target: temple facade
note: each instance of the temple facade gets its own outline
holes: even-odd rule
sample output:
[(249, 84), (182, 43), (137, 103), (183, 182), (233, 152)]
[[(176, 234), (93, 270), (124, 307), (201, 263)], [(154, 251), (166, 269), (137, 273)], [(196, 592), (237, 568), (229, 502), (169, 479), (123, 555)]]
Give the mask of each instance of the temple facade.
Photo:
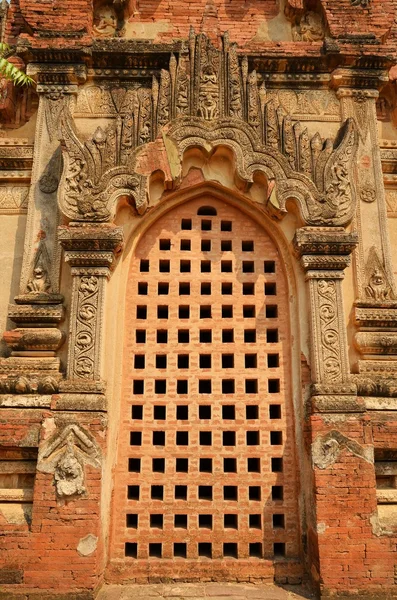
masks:
[(172, 581), (220, 581), (310, 583), (320, 598), (383, 600), (397, 597), (397, 36), (397, 0), (13, 0), (0, 6), (1, 40), (17, 50), (12, 60), (34, 80), (34, 86), (20, 87), (0, 81), (0, 332), (0, 597), (9, 600), (93, 600), (105, 582), (121, 584)]

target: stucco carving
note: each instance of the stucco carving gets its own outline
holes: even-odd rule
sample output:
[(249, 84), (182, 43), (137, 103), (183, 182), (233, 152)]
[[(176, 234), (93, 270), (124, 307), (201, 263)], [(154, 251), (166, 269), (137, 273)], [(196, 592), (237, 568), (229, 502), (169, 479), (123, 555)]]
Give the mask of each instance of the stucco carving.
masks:
[(334, 430), (323, 436), (318, 436), (312, 445), (312, 461), (314, 466), (322, 470), (327, 469), (338, 461), (341, 452), (345, 449), (349, 450), (352, 454), (362, 459), (371, 464), (373, 463), (373, 449), (363, 447), (355, 441), (348, 438), (338, 431)]
[(384, 267), (380, 259), (375, 246), (372, 246), (370, 250), (365, 268), (366, 283), (365, 292), (366, 298), (371, 299), (376, 303), (383, 302), (381, 301), (396, 299), (391, 285), (389, 281)]
[[(311, 224), (344, 224), (350, 221), (354, 213), (355, 193), (349, 174), (357, 143), (356, 128), (352, 120), (346, 120), (336, 141), (322, 139), (318, 133), (312, 136), (299, 122), (293, 124), (289, 116), (268, 98), (264, 84), (259, 81), (255, 71), (249, 72), (248, 59), (238, 59), (235, 46), (224, 36), (222, 50), (215, 49), (204, 34), (191, 35), (178, 58), (171, 54), (168, 70), (162, 70), (160, 80), (154, 77), (151, 87), (101, 89), (90, 87), (85, 90), (85, 99), (91, 106), (91, 114), (102, 113), (112, 116), (112, 123), (105, 129), (98, 127), (91, 139), (85, 142), (80, 141), (71, 113), (66, 107), (62, 114), (62, 144), (65, 164), (60, 197), (61, 210), (70, 218), (77, 220), (105, 221), (111, 218), (117, 197), (123, 195), (129, 197), (141, 215), (147, 207), (147, 179), (134, 170), (141, 147), (157, 138), (160, 129), (177, 143), (180, 154), (191, 145), (198, 144), (205, 148), (219, 144), (232, 146), (237, 158), (237, 168), (244, 178), (251, 182), (254, 171), (262, 170), (269, 179), (275, 179), (277, 195), (281, 211), (285, 211), (286, 200), (292, 196), (298, 201), (305, 221)], [(83, 107), (80, 100), (77, 111)]]
[(28, 205), (29, 188), (25, 186), (20, 186), (16, 185), (14, 186), (9, 185), (0, 187), (0, 214), (14, 214), (26, 212)]
[(325, 27), (322, 15), (313, 11), (309, 11), (304, 13), (297, 24), (293, 28), (293, 38), (295, 41), (316, 42), (324, 39), (325, 35)]
[(88, 464), (96, 468), (100, 468), (100, 449), (94, 440), (80, 425), (70, 424), (56, 431), (52, 437), (43, 444), (39, 451), (37, 470), (46, 473), (53, 473), (56, 493), (59, 498), (67, 498), (83, 494), (87, 491), (85, 485), (84, 466)]

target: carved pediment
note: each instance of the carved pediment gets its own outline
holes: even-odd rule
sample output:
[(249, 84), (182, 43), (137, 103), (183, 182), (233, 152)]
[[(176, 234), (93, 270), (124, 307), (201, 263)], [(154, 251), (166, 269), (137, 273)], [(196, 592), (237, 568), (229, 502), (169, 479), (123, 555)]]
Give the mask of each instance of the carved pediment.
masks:
[(61, 119), (61, 134), (65, 165), (60, 201), (63, 212), (74, 220), (109, 221), (118, 196), (128, 196), (141, 215), (147, 207), (147, 178), (135, 171), (137, 157), (143, 146), (157, 139), (161, 131), (171, 136), (182, 151), (198, 135), (198, 145), (219, 144), (234, 145), (237, 155), (242, 150), (242, 160), (237, 166), (241, 172), (246, 171), (251, 182), (254, 170), (263, 170), (268, 178), (275, 180), (280, 208), (284, 211), (287, 198), (295, 198), (300, 205), (303, 218), (309, 224), (345, 224), (352, 219), (354, 208), (354, 191), (349, 175), (357, 144), (357, 134), (353, 121), (347, 120), (336, 141), (322, 139), (318, 133), (311, 136), (306, 129), (268, 99), (264, 83), (260, 83), (255, 71), (250, 72), (247, 58), (238, 56), (236, 47), (224, 36), (222, 49), (215, 48), (204, 34), (192, 34), (177, 58), (171, 54), (168, 70), (163, 69), (159, 77), (153, 77), (152, 85), (111, 91), (115, 109), (109, 115), (110, 124), (106, 128), (98, 127), (90, 140), (81, 141), (68, 108), (66, 104)]

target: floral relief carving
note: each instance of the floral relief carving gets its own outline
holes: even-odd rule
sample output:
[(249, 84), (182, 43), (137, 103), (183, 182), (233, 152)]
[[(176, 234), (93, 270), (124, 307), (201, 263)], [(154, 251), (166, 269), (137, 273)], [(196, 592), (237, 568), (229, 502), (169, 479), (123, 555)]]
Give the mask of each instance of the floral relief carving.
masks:
[(74, 371), (76, 377), (84, 379), (93, 379), (94, 375), (95, 359), (94, 355), (95, 347), (96, 319), (98, 308), (99, 286), (99, 278), (92, 275), (85, 275), (80, 278), (78, 289), (75, 342)]
[(340, 345), (337, 312), (337, 297), (336, 282), (332, 280), (320, 280), (317, 282), (318, 302), (318, 309), (320, 321), (320, 329), (323, 376), (324, 382), (335, 382), (342, 380), (342, 374), (340, 350)]

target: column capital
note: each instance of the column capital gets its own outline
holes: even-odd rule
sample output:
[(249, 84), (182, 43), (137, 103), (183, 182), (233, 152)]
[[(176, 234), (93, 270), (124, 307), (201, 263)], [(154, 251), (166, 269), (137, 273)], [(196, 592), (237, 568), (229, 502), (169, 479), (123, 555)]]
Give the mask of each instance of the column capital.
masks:
[(99, 274), (106, 274), (103, 268), (111, 267), (115, 256), (121, 252), (123, 243), (123, 233), (122, 228), (107, 224), (77, 224), (73, 223), (68, 226), (60, 226), (58, 229), (58, 238), (62, 247), (65, 252), (65, 260), (74, 268), (95, 268), (100, 270)]
[(309, 277), (314, 278), (327, 278), (338, 279), (343, 278), (343, 271), (350, 263), (350, 255), (358, 243), (358, 237), (356, 233), (346, 232), (344, 228), (340, 227), (303, 227), (297, 230), (293, 241), (294, 249), (296, 255), (300, 260), (301, 265)]

